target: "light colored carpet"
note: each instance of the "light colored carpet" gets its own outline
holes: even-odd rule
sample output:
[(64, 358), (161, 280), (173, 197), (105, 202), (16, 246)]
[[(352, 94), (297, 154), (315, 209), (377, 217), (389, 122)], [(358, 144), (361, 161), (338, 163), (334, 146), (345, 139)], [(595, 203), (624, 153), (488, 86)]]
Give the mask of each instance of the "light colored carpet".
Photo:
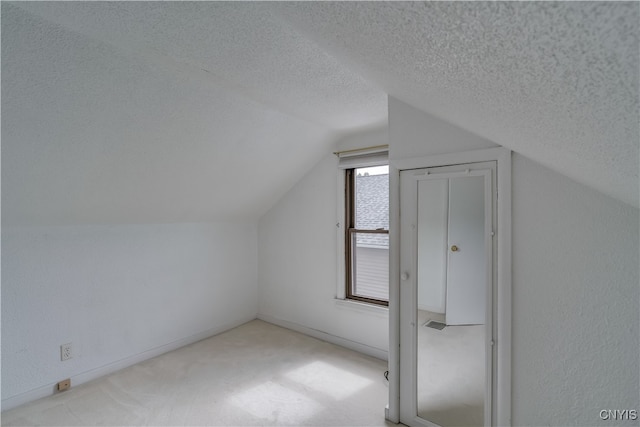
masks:
[(341, 426), (374, 426), (395, 425), (384, 421), (384, 409), (388, 400), (388, 385), (383, 375), (388, 366), (385, 362), (257, 320), (224, 333), (138, 364), (115, 373), (55, 395), (2, 413), (2, 424), (7, 426), (18, 425), (116, 425), (120, 426), (141, 425), (172, 426), (201, 425), (220, 426), (292, 425)]
[(485, 355), (484, 338), (484, 325), (460, 326), (446, 326), (442, 331), (423, 326), (433, 315), (427, 312), (418, 311), (418, 412), (420, 417), (442, 426), (484, 426)]

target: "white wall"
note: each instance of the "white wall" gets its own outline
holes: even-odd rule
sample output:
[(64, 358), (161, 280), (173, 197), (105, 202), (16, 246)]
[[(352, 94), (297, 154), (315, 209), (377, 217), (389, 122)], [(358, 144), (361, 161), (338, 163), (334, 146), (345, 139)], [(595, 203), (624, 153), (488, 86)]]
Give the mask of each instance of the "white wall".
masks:
[[(512, 327), (512, 421), (514, 425), (616, 425), (611, 421), (600, 421), (600, 409), (637, 409), (640, 376), (638, 355), (639, 343), (639, 210), (552, 171), (521, 155), (514, 154), (512, 164), (513, 280)], [(389, 104), (390, 158), (395, 159), (490, 147), (491, 143), (448, 124), (390, 97)]]
[(497, 147), (494, 143), (421, 111), (416, 108), (389, 96), (389, 159), (403, 159), (422, 156), (442, 154), (477, 149)]
[[(51, 227), (2, 227), (2, 395), (3, 409), (52, 393), (54, 383), (68, 377), (76, 384), (195, 340), (204, 338), (255, 318), (257, 311), (257, 225), (253, 223), (217, 223), (213, 224), (193, 224)], [(61, 363), (59, 345), (72, 341), (74, 354), (72, 359)]]
[(639, 298), (639, 210), (549, 170), (523, 156), (513, 155), (513, 420), (516, 425), (629, 425), (629, 421), (623, 422), (601, 421), (598, 416), (600, 409), (639, 409)]
[[(337, 248), (337, 157), (331, 153), (327, 153), (322, 160), (260, 219), (258, 232), (259, 262), (259, 317), (277, 323), (385, 358), (388, 347), (388, 317), (386, 309), (377, 308), (370, 310), (362, 309), (360, 304), (336, 301), (338, 259)], [(368, 146), (386, 142), (386, 130), (370, 133), (369, 138), (360, 136), (342, 142), (341, 147)]]

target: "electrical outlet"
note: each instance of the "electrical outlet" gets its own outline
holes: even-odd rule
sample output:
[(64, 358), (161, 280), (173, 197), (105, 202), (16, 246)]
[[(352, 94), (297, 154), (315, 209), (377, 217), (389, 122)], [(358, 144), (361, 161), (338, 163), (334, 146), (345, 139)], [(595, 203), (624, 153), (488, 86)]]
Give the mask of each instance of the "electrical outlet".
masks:
[(66, 379), (57, 383), (57, 387), (58, 391), (64, 391), (70, 388), (71, 386), (71, 384), (70, 379)]
[(61, 354), (61, 361), (64, 361), (69, 359), (72, 358), (72, 343), (67, 343), (60, 346)]

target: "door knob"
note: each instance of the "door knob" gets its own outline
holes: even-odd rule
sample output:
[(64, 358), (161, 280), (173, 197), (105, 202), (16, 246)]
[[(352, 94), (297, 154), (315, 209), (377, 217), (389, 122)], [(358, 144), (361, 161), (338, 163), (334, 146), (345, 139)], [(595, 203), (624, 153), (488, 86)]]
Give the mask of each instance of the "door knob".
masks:
[(454, 245), (451, 246), (451, 251), (453, 252), (457, 252), (459, 250), (458, 246)]
[(408, 280), (409, 276), (409, 274), (405, 272), (403, 274), (402, 272), (401, 279), (404, 281)]

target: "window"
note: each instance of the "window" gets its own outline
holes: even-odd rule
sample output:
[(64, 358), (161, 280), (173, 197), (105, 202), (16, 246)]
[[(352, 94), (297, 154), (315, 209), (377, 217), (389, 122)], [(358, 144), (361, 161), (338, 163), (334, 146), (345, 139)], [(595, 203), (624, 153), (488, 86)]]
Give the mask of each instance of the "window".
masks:
[(388, 306), (389, 293), (389, 178), (388, 165), (380, 165), (345, 169), (346, 196), (345, 205), (345, 246), (346, 298), (366, 302)]

